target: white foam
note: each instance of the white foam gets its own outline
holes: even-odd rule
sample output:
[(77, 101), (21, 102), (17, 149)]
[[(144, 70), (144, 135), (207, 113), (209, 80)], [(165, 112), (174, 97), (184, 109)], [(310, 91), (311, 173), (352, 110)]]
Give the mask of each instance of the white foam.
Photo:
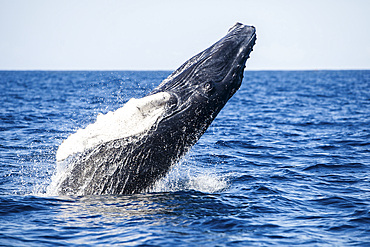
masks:
[(46, 187), (46, 192), (45, 194), (49, 196), (54, 196), (58, 195), (58, 189), (60, 185), (66, 178), (69, 175), (68, 170), (68, 160), (69, 159), (58, 162), (57, 161), (56, 170), (52, 177), (51, 178), (51, 182), (47, 188)]
[(198, 168), (190, 168), (188, 164), (180, 163), (172, 168), (168, 174), (163, 178), (157, 181), (154, 186), (150, 190), (150, 192), (172, 192), (186, 190), (194, 190), (206, 193), (216, 193), (225, 189), (228, 187), (228, 181), (227, 177), (221, 175), (211, 169), (200, 168), (202, 169), (198, 170)]
[(170, 94), (162, 92), (139, 99), (131, 99), (122, 107), (113, 112), (109, 112), (106, 114), (100, 114), (98, 115), (95, 123), (89, 125), (84, 129), (80, 129), (75, 133), (70, 135), (58, 148), (56, 156), (57, 161), (61, 161), (72, 155), (94, 147), (102, 143), (143, 133), (151, 128), (165, 112), (166, 103), (170, 100)]

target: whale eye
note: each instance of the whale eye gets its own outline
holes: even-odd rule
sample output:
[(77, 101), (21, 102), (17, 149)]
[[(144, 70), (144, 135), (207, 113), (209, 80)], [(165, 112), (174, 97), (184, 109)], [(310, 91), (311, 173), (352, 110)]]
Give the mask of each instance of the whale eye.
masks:
[(168, 102), (167, 101), (167, 106), (169, 109), (173, 109), (177, 106), (178, 102), (178, 100), (176, 96), (175, 95), (171, 95), (171, 96)]
[(210, 82), (206, 82), (204, 85), (204, 90), (205, 92), (209, 92), (213, 91), (214, 87), (213, 82), (209, 81)]

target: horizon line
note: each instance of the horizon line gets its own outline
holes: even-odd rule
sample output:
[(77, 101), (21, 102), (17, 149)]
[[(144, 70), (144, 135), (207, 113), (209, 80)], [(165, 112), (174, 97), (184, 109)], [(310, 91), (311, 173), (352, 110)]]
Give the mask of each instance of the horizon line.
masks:
[[(153, 72), (158, 71), (169, 72), (177, 70), (175, 69), (112, 69), (78, 69), (0, 69), (1, 72), (12, 71), (20, 71), (18, 72), (25, 71), (23, 72), (32, 71), (37, 71), (64, 72), (95, 71), (99, 72), (100, 71), (104, 72), (104, 71), (108, 72), (112, 71), (134, 71)], [(250, 69), (246, 68), (243, 72), (250, 71), (366, 71), (370, 70), (370, 68), (318, 68), (312, 69), (314, 68), (290, 69), (285, 69), (287, 68), (282, 69), (278, 68), (274, 69)]]

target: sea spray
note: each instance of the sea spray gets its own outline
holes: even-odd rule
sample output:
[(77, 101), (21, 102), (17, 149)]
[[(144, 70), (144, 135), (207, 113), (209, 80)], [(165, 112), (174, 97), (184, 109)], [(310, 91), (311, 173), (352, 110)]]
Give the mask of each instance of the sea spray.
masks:
[(192, 164), (191, 158), (188, 154), (180, 163), (172, 167), (168, 174), (163, 178), (157, 181), (153, 187), (148, 192), (174, 192), (184, 190), (193, 190), (202, 192), (207, 193), (214, 193), (222, 191), (226, 189), (229, 185), (228, 180), (228, 176), (219, 174), (215, 168), (210, 168), (200, 167), (196, 164)]

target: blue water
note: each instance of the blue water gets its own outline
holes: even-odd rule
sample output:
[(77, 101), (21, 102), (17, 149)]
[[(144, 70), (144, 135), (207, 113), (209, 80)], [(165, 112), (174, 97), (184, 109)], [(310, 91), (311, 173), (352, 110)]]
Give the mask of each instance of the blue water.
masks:
[(228, 103), (205, 134), (181, 163), (176, 166), (158, 189), (149, 193), (125, 196), (120, 195), (75, 197), (61, 197), (44, 194), (56, 167), (55, 154), (59, 145), (70, 134), (94, 121), (97, 114), (117, 109), (132, 97), (141, 98), (168, 76), (170, 72), (36, 72), (10, 72), (2, 71), (0, 77), (0, 245), (19, 246), (98, 246), (117, 245), (140, 246), (316, 246), (370, 246), (370, 71), (247, 71), (241, 88)]

